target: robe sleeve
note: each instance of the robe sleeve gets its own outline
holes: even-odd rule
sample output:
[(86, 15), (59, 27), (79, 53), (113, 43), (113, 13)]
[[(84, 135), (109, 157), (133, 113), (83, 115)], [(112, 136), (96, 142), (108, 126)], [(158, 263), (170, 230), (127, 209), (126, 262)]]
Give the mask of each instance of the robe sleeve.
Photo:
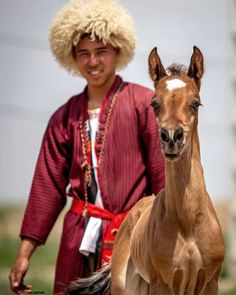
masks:
[(65, 205), (66, 203), (66, 188), (68, 184), (70, 161), (70, 149), (69, 138), (65, 122), (69, 122), (63, 116), (62, 107), (54, 114), (50, 120), (43, 138), (42, 144), (37, 162), (32, 184), (30, 194), (24, 216), (20, 234), (21, 238), (28, 237), (33, 239), (40, 244), (45, 243), (46, 240), (59, 214)]
[(140, 132), (143, 148), (144, 146), (144, 157), (146, 162), (147, 172), (148, 177), (151, 187), (151, 193), (156, 194), (164, 187), (165, 183), (165, 169), (164, 158), (161, 151), (159, 136), (156, 119), (152, 108), (149, 104), (140, 115), (139, 123), (140, 125)]

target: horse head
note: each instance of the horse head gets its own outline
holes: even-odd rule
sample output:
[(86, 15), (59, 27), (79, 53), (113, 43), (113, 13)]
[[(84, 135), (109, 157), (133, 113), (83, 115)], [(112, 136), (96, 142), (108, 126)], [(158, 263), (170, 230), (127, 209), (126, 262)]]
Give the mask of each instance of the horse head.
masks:
[(151, 52), (148, 59), (150, 76), (154, 83), (155, 89), (155, 94), (151, 104), (153, 106), (158, 125), (162, 150), (165, 157), (168, 161), (176, 161), (182, 156), (191, 142), (192, 134), (195, 129), (197, 134), (197, 123), (198, 107), (201, 105), (199, 92), (204, 69), (203, 68), (203, 56), (200, 50), (195, 45), (188, 70), (184, 65), (173, 64), (166, 70), (165, 70), (155, 47)]

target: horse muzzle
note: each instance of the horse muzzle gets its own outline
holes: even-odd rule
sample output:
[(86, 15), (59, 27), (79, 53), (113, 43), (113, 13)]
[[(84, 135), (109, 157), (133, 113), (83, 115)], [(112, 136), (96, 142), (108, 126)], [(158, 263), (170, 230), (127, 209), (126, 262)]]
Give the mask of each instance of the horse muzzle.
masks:
[(163, 153), (166, 159), (173, 161), (174, 160), (178, 159), (181, 154), (182, 151), (184, 146), (184, 131), (182, 127), (179, 127), (173, 130), (168, 130), (167, 128), (163, 127), (160, 130), (160, 140)]

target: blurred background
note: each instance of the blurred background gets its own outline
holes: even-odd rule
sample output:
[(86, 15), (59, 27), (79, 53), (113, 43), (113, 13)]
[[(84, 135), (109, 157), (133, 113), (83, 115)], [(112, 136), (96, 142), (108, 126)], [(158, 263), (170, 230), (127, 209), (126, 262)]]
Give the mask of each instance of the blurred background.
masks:
[[(205, 58), (205, 74), (202, 82), (201, 97), (203, 106), (200, 110), (199, 129), (202, 159), (207, 187), (217, 211), (224, 233), (227, 248), (225, 261), (221, 277), (220, 288), (220, 295), (236, 294), (235, 282), (236, 272), (236, 104), (236, 0), (200, 0), (196, 1), (186, 0), (147, 0), (122, 0), (123, 5), (131, 12), (136, 24), (138, 43), (134, 60), (120, 75), (126, 80), (153, 87), (148, 74), (147, 59), (152, 48), (156, 45), (163, 64), (167, 66), (173, 62), (178, 62), (188, 65), (194, 45), (200, 48)], [(8, 272), (14, 261), (19, 243), (18, 235), (21, 223), (24, 207), (26, 203), (43, 134), (51, 114), (74, 94), (81, 92), (85, 84), (81, 78), (71, 76), (58, 66), (51, 54), (48, 41), (48, 29), (53, 16), (68, 0), (42, 0), (38, 1), (26, 0), (0, 0), (0, 134), (1, 138), (0, 155), (0, 294), (12, 294), (8, 289)], [(39, 247), (32, 260), (30, 271), (25, 281), (32, 283), (36, 291), (52, 294), (52, 285), (55, 261), (60, 235), (62, 217), (61, 215), (45, 247)]]

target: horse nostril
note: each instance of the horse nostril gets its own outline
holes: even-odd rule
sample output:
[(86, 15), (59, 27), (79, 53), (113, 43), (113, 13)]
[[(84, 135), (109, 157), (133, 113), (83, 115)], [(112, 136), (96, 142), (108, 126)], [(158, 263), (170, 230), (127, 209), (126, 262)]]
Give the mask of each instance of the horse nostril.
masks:
[(182, 143), (184, 138), (184, 135), (183, 128), (181, 127), (177, 129), (176, 130), (174, 134), (174, 143)]
[(168, 143), (170, 139), (169, 134), (167, 130), (168, 129), (163, 128), (162, 127), (160, 136), (162, 141), (167, 143), (167, 141)]

